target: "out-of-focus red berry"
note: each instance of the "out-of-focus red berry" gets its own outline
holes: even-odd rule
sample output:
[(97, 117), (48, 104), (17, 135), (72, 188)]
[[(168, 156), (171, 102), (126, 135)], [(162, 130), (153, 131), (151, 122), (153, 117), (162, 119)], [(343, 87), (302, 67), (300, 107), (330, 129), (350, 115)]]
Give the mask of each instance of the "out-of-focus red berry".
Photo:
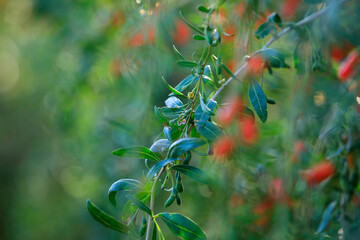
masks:
[(347, 156), (347, 162), (348, 166), (350, 169), (354, 169), (355, 165), (354, 159), (354, 155), (351, 153)]
[(229, 202), (231, 207), (233, 208), (241, 206), (244, 202), (240, 194), (233, 194), (230, 199)]
[(246, 6), (244, 2), (241, 2), (235, 6), (235, 14), (240, 17), (243, 17), (246, 9)]
[(239, 114), (242, 110), (243, 106), (243, 102), (241, 98), (237, 97), (233, 97), (230, 101), (230, 103), (222, 108), (218, 111), (218, 123), (224, 127), (229, 126), (232, 122)]
[(132, 47), (138, 47), (143, 45), (145, 41), (144, 42), (144, 38), (142, 34), (140, 33), (136, 33), (129, 41), (129, 45)]
[(269, 183), (268, 190), (269, 197), (273, 200), (277, 201), (283, 198), (284, 198), (285, 194), (285, 190), (283, 180), (279, 178), (275, 178)]
[(260, 227), (262, 227), (266, 226), (269, 222), (270, 218), (269, 214), (274, 205), (272, 201), (268, 199), (260, 203), (253, 208), (253, 213), (259, 217), (256, 221), (255, 224)]
[(236, 36), (232, 35), (236, 33), (236, 28), (235, 26), (231, 24), (227, 24), (224, 28), (224, 33), (225, 31), (228, 35), (229, 34), (234, 36), (229, 36), (223, 35), (223, 42), (225, 43), (230, 41), (234, 41), (235, 37)]
[(244, 117), (241, 122), (241, 139), (245, 144), (250, 145), (255, 144), (258, 138), (258, 129), (256, 124), (255, 119), (254, 119), (250, 117)]
[(235, 149), (236, 145), (234, 140), (232, 137), (224, 136), (216, 140), (213, 145), (213, 153), (214, 157), (218, 160), (224, 160), (230, 158)]
[(285, 0), (282, 6), (282, 10), (281, 11), (282, 15), (281, 16), (285, 19), (292, 19), (295, 14), (297, 10), (299, 5), (301, 2), (301, 0)]
[(265, 65), (265, 61), (261, 56), (257, 55), (254, 56), (248, 59), (248, 61), (246, 66), (247, 74), (252, 75), (260, 75), (263, 70), (263, 69)]
[(111, 16), (110, 20), (110, 24), (114, 27), (116, 28), (120, 26), (124, 23), (125, 19), (123, 14), (120, 12), (116, 12)]
[(183, 21), (178, 19), (178, 20), (175, 21), (175, 31), (172, 33), (172, 37), (175, 43), (179, 45), (185, 45), (189, 41), (191, 37), (191, 33), (189, 28)]
[(330, 161), (326, 159), (323, 161), (315, 165), (311, 168), (307, 170), (303, 173), (303, 177), (307, 182), (308, 186), (312, 186), (320, 184), (322, 182), (336, 173), (336, 170), (334, 164)]
[(352, 50), (354, 51), (351, 51), (341, 64), (338, 71), (338, 76), (339, 80), (343, 82), (346, 81), (354, 75), (359, 66), (360, 61), (360, 57), (358, 51), (356, 50)]
[(295, 142), (293, 148), (293, 152), (291, 156), (291, 161), (294, 162), (298, 162), (299, 158), (300, 155), (307, 150), (307, 149), (304, 142), (300, 140), (299, 140)]
[(155, 34), (156, 36), (155, 31), (156, 30), (152, 27), (151, 26), (148, 30), (148, 40), (150, 44), (153, 44), (155, 41)]

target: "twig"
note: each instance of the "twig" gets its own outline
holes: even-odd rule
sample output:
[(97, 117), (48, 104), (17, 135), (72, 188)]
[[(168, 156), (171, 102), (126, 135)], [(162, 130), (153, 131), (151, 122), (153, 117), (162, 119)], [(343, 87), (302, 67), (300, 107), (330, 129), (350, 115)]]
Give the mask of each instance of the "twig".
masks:
[[(163, 172), (164, 172), (165, 168), (166, 167), (163, 167), (158, 174), (155, 179), (151, 190), (150, 209), (152, 212), (154, 208), (154, 200), (155, 190), (156, 184)], [(152, 217), (149, 215), (148, 219), (146, 235), (146, 240), (150, 240), (151, 234)]]
[[(331, 4), (324, 8), (306, 17), (295, 24), (284, 29), (279, 33), (275, 35), (265, 44), (263, 48), (267, 48), (268, 47), (274, 42), (287, 33), (295, 27), (298, 27), (310, 22), (327, 12), (328, 10), (337, 5), (338, 5), (351, 0), (342, 0), (335, 3)], [(234, 78), (230, 77), (215, 93), (211, 99), (215, 100), (218, 96), (224, 89)], [(240, 80), (244, 77), (247, 64), (246, 62), (233, 74), (237, 76)], [(254, 55), (260, 51), (256, 51), (253, 55)]]

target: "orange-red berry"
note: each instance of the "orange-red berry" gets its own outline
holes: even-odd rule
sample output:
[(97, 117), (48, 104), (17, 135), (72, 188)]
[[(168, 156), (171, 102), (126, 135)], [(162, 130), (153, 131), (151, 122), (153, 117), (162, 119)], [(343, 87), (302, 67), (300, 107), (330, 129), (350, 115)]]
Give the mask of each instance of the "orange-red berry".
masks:
[(303, 178), (307, 181), (308, 186), (318, 185), (319, 184), (336, 173), (336, 169), (334, 165), (331, 161), (327, 160), (323, 161), (313, 166), (313, 167), (309, 169), (303, 174)]
[(213, 145), (213, 154), (216, 159), (220, 160), (224, 160), (230, 158), (235, 149), (236, 145), (234, 140), (232, 137), (224, 136), (216, 140)]

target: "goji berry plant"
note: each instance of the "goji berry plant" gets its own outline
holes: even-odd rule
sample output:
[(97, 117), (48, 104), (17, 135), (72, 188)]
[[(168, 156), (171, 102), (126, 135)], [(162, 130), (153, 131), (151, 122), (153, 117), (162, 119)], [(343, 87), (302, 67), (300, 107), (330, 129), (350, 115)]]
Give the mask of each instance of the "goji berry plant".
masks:
[[(148, 170), (142, 179), (121, 179), (113, 183), (108, 190), (108, 199), (115, 206), (117, 193), (125, 193), (128, 200), (122, 208), (122, 221), (105, 213), (88, 200), (87, 207), (93, 217), (107, 227), (136, 239), (175, 239), (169, 233), (183, 239), (359, 239), (360, 233), (358, 147), (359, 149), (359, 120), (360, 89), (358, 84), (360, 59), (358, 46), (360, 42), (359, 33), (360, 2), (355, 0), (288, 0), (271, 3), (267, 1), (255, 1), (227, 2), (221, 0), (197, 6), (198, 17), (191, 21), (180, 12), (181, 21), (177, 21), (171, 35), (176, 45), (185, 45), (191, 34), (194, 40), (203, 44), (189, 58), (181, 53), (174, 44), (173, 49), (178, 58), (177, 64), (189, 75), (175, 86), (171, 86), (167, 77), (159, 77), (170, 93), (163, 107), (155, 106), (154, 113), (163, 129), (151, 146), (126, 146), (113, 151), (114, 155), (124, 158), (143, 159)], [(186, 206), (181, 197), (188, 192), (201, 198), (200, 192), (192, 190), (192, 184), (185, 185), (184, 178), (191, 178), (207, 186), (202, 195), (213, 195), (206, 200), (206, 209), (198, 203), (199, 213), (194, 212), (190, 218), (179, 213), (157, 210), (155, 203), (161, 201), (165, 209), (174, 204)], [(225, 46), (229, 41), (243, 53), (238, 64), (229, 61)], [(135, 35), (132, 44), (136, 46), (146, 41), (153, 41), (152, 33), (145, 41), (141, 35)], [(208, 213), (209, 222), (196, 223), (196, 216), (204, 211)], [(231, 8), (236, 12), (236, 20), (227, 20), (225, 9)], [(246, 26), (256, 22), (256, 30), (250, 31)], [(261, 5), (270, 6), (264, 13), (258, 11)], [(260, 46), (251, 53), (253, 46)]]

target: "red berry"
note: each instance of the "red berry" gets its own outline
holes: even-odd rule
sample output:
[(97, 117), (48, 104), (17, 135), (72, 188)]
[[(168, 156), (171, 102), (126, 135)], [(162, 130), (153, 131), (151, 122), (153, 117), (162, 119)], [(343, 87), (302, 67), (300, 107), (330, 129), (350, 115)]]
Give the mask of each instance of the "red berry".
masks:
[(220, 160), (224, 160), (230, 158), (235, 149), (235, 142), (233, 138), (225, 136), (223, 136), (214, 142), (213, 147), (213, 154), (216, 159)]
[(265, 61), (264, 60), (261, 56), (257, 55), (252, 57), (248, 60), (246, 68), (247, 70), (247, 74), (252, 75), (260, 75), (262, 72), (265, 65)]
[(324, 161), (320, 163), (315, 165), (311, 168), (306, 171), (303, 175), (304, 178), (307, 182), (308, 186), (318, 185), (319, 184), (328, 178), (334, 175), (336, 171), (334, 164), (328, 160), (324, 160)]
[(243, 107), (242, 102), (242, 101), (239, 97), (235, 97), (231, 99), (229, 104), (222, 108), (218, 111), (218, 123), (224, 127), (229, 126), (231, 123), (241, 111)]
[(358, 50), (354, 50), (350, 52), (346, 58), (341, 64), (338, 71), (338, 76), (339, 80), (343, 82), (346, 81), (354, 75), (356, 71), (360, 61), (360, 57), (358, 52), (356, 51)]
[(172, 37), (175, 43), (179, 45), (185, 45), (189, 40), (191, 36), (191, 33), (189, 27), (181, 20), (176, 20), (175, 25), (176, 30), (172, 33)]
[(285, 0), (285, 1), (282, 6), (282, 17), (284, 17), (284, 19), (292, 19), (295, 14), (299, 5), (301, 2), (301, 0)]
[(244, 143), (249, 145), (253, 144), (257, 141), (258, 137), (258, 129), (256, 123), (254, 119), (250, 117), (244, 117), (241, 123), (241, 138)]

